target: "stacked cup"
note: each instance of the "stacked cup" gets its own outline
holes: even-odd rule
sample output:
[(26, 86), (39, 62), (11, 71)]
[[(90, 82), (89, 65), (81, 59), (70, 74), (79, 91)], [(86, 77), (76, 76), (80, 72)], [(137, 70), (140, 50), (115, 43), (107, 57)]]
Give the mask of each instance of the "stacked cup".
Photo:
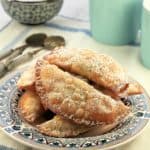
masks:
[[(139, 44), (140, 42), (141, 34), (142, 32), (141, 47), (141, 58), (142, 62), (146, 67), (150, 68), (150, 15), (150, 0), (138, 0), (90, 0), (90, 17), (92, 36), (98, 41), (107, 44), (116, 45), (135, 44)], [(140, 37), (139, 35), (140, 32)]]
[(117, 45), (122, 45), (132, 43), (137, 43), (138, 41), (138, 37), (137, 39), (138, 32), (141, 27), (141, 22), (142, 2), (144, 0), (90, 0), (90, 8), (91, 28), (92, 34), (93, 36), (96, 40), (106, 44)]
[(142, 23), (142, 34), (141, 49), (141, 56), (142, 62), (144, 65), (145, 66), (150, 69), (150, 1), (148, 0), (144, 0), (143, 7)]

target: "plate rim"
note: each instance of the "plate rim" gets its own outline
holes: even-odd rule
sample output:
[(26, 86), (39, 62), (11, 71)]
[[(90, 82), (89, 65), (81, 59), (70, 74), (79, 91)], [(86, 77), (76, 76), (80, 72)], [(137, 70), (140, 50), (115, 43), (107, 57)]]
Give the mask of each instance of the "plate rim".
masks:
[[(147, 127), (149, 123), (149, 119), (147, 123), (145, 123), (145, 126), (136, 134), (130, 138), (125, 141), (122, 142), (111, 146), (105, 148), (101, 148), (98, 146), (86, 148), (79, 148), (82, 149), (92, 149), (90, 148), (94, 149), (97, 148), (101, 150), (108, 150), (112, 149), (125, 145), (130, 142), (131, 142), (140, 135), (141, 135), (141, 134)], [(34, 145), (31, 143), (29, 143), (25, 141), (21, 140), (15, 136), (12, 135), (14, 134), (10, 134), (0, 127), (2, 132), (4, 133), (9, 137), (14, 140), (26, 146), (37, 149), (41, 150), (45, 150), (44, 146), (43, 148), (39, 148), (38, 145), (40, 146), (42, 144), (36, 143), (34, 143)], [(61, 149), (59, 148), (63, 149), (67, 149), (63, 147), (58, 148), (57, 146), (57, 148), (53, 147), (48, 147), (52, 150), (53, 149)], [(75, 149), (79, 149), (77, 148), (72, 148)]]
[[(72, 148), (75, 149), (79, 149), (77, 148), (84, 149), (92, 149), (90, 148), (94, 149), (97, 148), (103, 150), (107, 150), (118, 147), (122, 146), (132, 141), (137, 137), (145, 130), (149, 123), (149, 120), (146, 121), (148, 122), (145, 122), (142, 128), (140, 128), (139, 132), (136, 133), (126, 140), (115, 144), (116, 145), (112, 145), (102, 148), (101, 149), (100, 145), (92, 146), (93, 147), (89, 147), (83, 148), (85, 147)], [(29, 147), (35, 148), (37, 149), (41, 148), (39, 149), (44, 150), (46, 149), (43, 147), (42, 149), (41, 145), (48, 147), (48, 145), (44, 145), (39, 143), (33, 142), (33, 141), (30, 143), (31, 140), (27, 139), (24, 138), (23, 140), (18, 138), (13, 134), (9, 133), (3, 129), (6, 129), (2, 127), (1, 128), (1, 124), (0, 127), (1, 131), (7, 135), (7, 136), (16, 141), (20, 143)], [(24, 68), (9, 74), (8, 76), (7, 74), (7, 76), (0, 80), (0, 86), (4, 85), (6, 81), (7, 81), (17, 74), (22, 72), (25, 67)], [(63, 149), (67, 149), (67, 147), (52, 147), (50, 145), (48, 149), (59, 149), (57, 148)], [(144, 88), (143, 88), (145, 92), (145, 93), (148, 98), (149, 104), (150, 102), (150, 98), (148, 94), (145, 90)], [(70, 149), (69, 147), (68, 149)]]

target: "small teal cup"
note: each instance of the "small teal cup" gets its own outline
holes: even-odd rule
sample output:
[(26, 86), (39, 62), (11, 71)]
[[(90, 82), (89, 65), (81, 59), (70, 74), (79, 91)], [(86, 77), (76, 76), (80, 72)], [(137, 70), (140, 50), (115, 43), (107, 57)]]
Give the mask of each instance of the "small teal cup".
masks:
[(91, 28), (92, 36), (98, 41), (106, 44), (117, 45), (123, 45), (131, 43), (136, 43), (137, 39), (137, 35), (139, 30), (141, 27), (141, 21), (142, 5), (142, 1), (144, 0), (90, 0), (90, 16)]
[(142, 34), (141, 49), (141, 56), (142, 62), (144, 65), (146, 67), (150, 69), (150, 1), (148, 4), (147, 1), (146, 2), (145, 0), (143, 9), (142, 22)]

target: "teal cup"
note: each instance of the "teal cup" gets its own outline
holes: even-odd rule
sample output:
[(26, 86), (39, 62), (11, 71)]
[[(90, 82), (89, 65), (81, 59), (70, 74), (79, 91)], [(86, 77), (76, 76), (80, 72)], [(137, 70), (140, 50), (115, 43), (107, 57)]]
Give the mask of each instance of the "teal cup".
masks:
[(139, 29), (140, 31), (141, 25), (142, 1), (144, 0), (90, 0), (90, 19), (92, 36), (98, 41), (106, 44), (117, 45), (122, 45), (139, 42), (137, 41), (139, 40), (137, 37)]
[(150, 2), (147, 3), (147, 1), (145, 1), (143, 9), (142, 22), (142, 33), (141, 48), (141, 56), (142, 62), (144, 65), (146, 67), (150, 69)]

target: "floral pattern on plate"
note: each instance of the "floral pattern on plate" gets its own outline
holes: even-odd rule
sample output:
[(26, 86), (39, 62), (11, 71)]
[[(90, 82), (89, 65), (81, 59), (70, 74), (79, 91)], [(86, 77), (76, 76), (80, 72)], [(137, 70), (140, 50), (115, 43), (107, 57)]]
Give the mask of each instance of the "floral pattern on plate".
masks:
[[(50, 137), (43, 135), (36, 130), (35, 128), (21, 120), (21, 119), (18, 114), (18, 110), (17, 108), (19, 97), (23, 94), (21, 93), (23, 92), (18, 90), (16, 85), (18, 78), (19, 80), (20, 72), (18, 72), (1, 84), (0, 89), (0, 125), (4, 131), (6, 133), (14, 139), (27, 145), (30, 146), (37, 148), (44, 149), (52, 149), (50, 148), (59, 149), (68, 149), (72, 148), (83, 149), (91, 148), (91, 149), (95, 148), (108, 149), (113, 148), (122, 144), (124, 144), (131, 140), (139, 134), (146, 125), (148, 122), (148, 120), (141, 119), (134, 116), (132, 116), (125, 120), (124, 123), (120, 124), (114, 129), (112, 131), (102, 135), (90, 137), (64, 138), (58, 138)], [(145, 94), (128, 97), (128, 99), (123, 100), (129, 105), (131, 105), (131, 108), (133, 112), (141, 110), (142, 111), (149, 111), (150, 109), (150, 105), (149, 98), (146, 93)]]

